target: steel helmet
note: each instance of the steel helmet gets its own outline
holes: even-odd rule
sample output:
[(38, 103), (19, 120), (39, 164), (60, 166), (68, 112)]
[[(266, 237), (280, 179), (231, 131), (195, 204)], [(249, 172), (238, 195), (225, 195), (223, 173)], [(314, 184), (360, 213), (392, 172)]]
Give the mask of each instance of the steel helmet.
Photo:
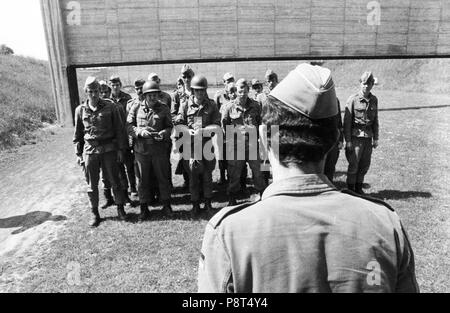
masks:
[(159, 84), (157, 82), (153, 81), (147, 81), (143, 86), (142, 90), (143, 94), (149, 93), (152, 92), (159, 92), (160, 90)]
[(207, 89), (208, 87), (208, 83), (206, 77), (199, 75), (195, 75), (197, 76), (194, 76), (191, 82), (191, 88), (194, 89)]

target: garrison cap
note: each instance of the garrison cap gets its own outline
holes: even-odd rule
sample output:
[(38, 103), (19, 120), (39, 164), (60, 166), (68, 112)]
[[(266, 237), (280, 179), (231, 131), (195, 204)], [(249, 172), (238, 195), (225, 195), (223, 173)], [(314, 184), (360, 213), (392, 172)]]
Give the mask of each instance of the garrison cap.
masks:
[(110, 83), (118, 83), (122, 84), (120, 77), (117, 75), (112, 75), (109, 80)]
[(302, 63), (293, 70), (271, 91), (269, 95), (274, 97), (282, 102), (290, 108), (312, 119), (320, 119), (334, 116), (338, 113), (337, 106), (337, 101), (334, 83), (331, 76), (331, 70), (317, 65), (314, 66), (307, 63)]
[(228, 72), (224, 74), (223, 79), (224, 81), (228, 81), (230, 79), (234, 79), (234, 75), (232, 73)]
[(371, 71), (365, 71), (360, 78), (360, 82), (365, 83), (370, 83), (370, 82), (374, 83), (375, 81), (373, 74)]
[(150, 81), (154, 81), (158, 80), (159, 77), (157, 73), (153, 72), (149, 74), (148, 79)]
[(262, 85), (262, 84), (259, 80), (255, 78), (256, 79), (252, 79), (251, 84), (253, 86), (258, 85)]
[(181, 74), (185, 74), (189, 73), (192, 78), (195, 74), (193, 70), (190, 65), (186, 64), (184, 64), (181, 70)]
[(136, 79), (134, 83), (135, 87), (137, 88), (141, 87), (145, 84), (145, 80), (141, 79)]
[(265, 78), (278, 77), (276, 73), (273, 70), (269, 69), (268, 69), (265, 74)]
[(86, 88), (93, 89), (99, 89), (100, 87), (100, 85), (96, 77), (90, 76), (86, 79), (84, 87), (84, 89), (88, 89)]
[(99, 80), (99, 85), (100, 89), (107, 89), (111, 90), (110, 86), (109, 86), (105, 80), (101, 80), (100, 82)]

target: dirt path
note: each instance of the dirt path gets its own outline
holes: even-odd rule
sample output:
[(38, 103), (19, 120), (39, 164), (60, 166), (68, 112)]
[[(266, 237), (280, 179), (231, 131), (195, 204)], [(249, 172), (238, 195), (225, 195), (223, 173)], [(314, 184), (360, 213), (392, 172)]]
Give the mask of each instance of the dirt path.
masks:
[[(41, 138), (37, 144), (24, 146), (12, 151), (0, 153), (0, 291), (1, 284), (18, 277), (5, 278), (2, 274), (9, 272), (6, 267), (15, 266), (23, 262), (31, 261), (37, 253), (42, 253), (43, 249), (48, 248), (50, 242), (56, 238), (56, 230), (64, 224), (73, 202), (83, 191), (83, 183), (80, 168), (75, 164), (74, 150), (71, 141), (73, 130), (69, 128), (50, 127), (42, 131)], [(21, 275), (15, 271), (14, 276)]]

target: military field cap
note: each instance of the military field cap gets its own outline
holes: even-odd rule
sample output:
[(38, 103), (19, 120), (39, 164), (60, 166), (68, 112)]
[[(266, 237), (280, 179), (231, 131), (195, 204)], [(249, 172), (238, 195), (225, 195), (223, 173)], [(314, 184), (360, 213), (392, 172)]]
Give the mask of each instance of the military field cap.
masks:
[(373, 74), (371, 71), (365, 71), (360, 78), (360, 82), (365, 83), (370, 83), (370, 82), (374, 83), (375, 81)]
[(286, 76), (269, 94), (280, 101), (290, 108), (312, 119), (320, 119), (334, 116), (338, 113), (334, 83), (331, 76), (331, 70), (317, 65), (314, 66), (307, 63), (304, 63), (299, 65)]
[(153, 80), (154, 81), (158, 80), (159, 77), (157, 73), (152, 72), (152, 73), (149, 74), (148, 79), (149, 81)]
[(136, 79), (134, 83), (135, 87), (137, 88), (141, 87), (145, 84), (145, 80), (141, 79)]
[(239, 78), (241, 79), (237, 80), (235, 84), (236, 86), (243, 85), (248, 87), (248, 83), (246, 79), (242, 78)]
[(88, 89), (86, 88), (93, 89), (99, 89), (100, 87), (100, 85), (96, 77), (90, 76), (86, 79), (84, 87), (84, 89)]
[(224, 81), (228, 81), (230, 79), (234, 79), (234, 77), (232, 73), (228, 72), (224, 74), (223, 79)]
[(118, 75), (114, 75), (110, 77), (109, 82), (112, 83), (120, 83), (121, 85), (121, 80), (119, 76)]
[(195, 75), (193, 70), (192, 69), (190, 65), (186, 64), (184, 64), (181, 70), (181, 74), (183, 74), (181, 75), (189, 73), (192, 77)]
[(99, 80), (99, 85), (100, 89), (106, 89), (106, 88), (110, 90), (112, 89), (110, 87), (105, 80), (101, 80), (100, 82)]
[(256, 79), (252, 79), (251, 84), (253, 86), (258, 85), (262, 85), (262, 84), (259, 80), (255, 78)]
[(268, 69), (265, 74), (265, 78), (270, 78), (275, 76), (276, 78), (277, 76), (277, 75), (273, 70), (269, 69)]

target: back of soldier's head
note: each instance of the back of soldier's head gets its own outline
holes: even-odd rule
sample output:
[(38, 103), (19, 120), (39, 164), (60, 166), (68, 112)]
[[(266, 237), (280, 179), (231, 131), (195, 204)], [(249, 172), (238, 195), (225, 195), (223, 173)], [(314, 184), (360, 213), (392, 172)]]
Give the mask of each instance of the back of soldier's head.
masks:
[(271, 142), (269, 146), (278, 145), (280, 163), (285, 166), (300, 165), (304, 163), (316, 163), (322, 160), (338, 139), (338, 125), (335, 117), (338, 113), (334, 85), (330, 71), (325, 68), (304, 63), (289, 73), (289, 75), (274, 88), (267, 98), (262, 109), (262, 122), (267, 125), (269, 132), (272, 126), (279, 126), (279, 139)]

